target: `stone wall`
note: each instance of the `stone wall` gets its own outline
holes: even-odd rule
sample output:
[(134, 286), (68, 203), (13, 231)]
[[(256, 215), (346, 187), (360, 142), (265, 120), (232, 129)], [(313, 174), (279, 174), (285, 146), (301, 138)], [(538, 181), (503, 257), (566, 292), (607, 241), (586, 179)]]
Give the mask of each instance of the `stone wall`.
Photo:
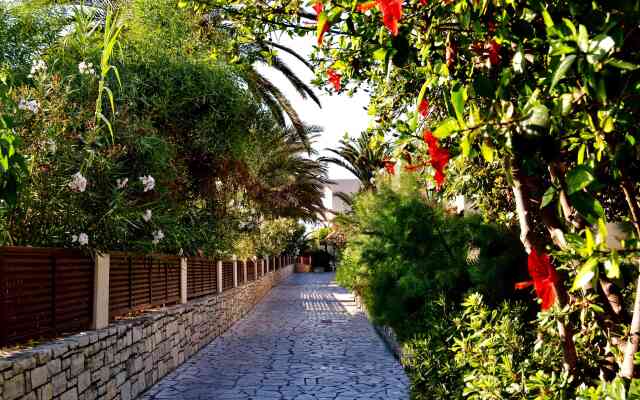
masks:
[(249, 312), (270, 290), (293, 272), (293, 266), (288, 266), (277, 271), (271, 272), (260, 279), (222, 293), (179, 305), (148, 313), (136, 318), (113, 323), (104, 329), (82, 333), (0, 358), (0, 400), (24, 399), (29, 400), (75, 400), (108, 399), (130, 400), (135, 398), (181, 364), (200, 349), (227, 330), (230, 326)]
[(371, 322), (374, 328), (378, 334), (383, 340), (389, 349), (403, 366), (407, 364), (407, 358), (411, 356), (402, 346), (397, 339), (397, 336), (392, 328), (388, 326), (376, 325), (371, 318), (364, 302), (360, 296), (356, 292), (352, 292), (357, 306), (360, 310), (364, 312), (367, 317)]

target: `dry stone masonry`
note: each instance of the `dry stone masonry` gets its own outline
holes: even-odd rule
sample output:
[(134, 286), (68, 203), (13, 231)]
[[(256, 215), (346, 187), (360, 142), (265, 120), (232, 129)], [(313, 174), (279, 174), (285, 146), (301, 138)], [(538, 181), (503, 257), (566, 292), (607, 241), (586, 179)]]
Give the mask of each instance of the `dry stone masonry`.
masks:
[(293, 266), (288, 266), (279, 270), (269, 273), (260, 279), (226, 291), (220, 294), (207, 297), (184, 304), (158, 310), (133, 319), (118, 321), (103, 329), (81, 333), (0, 359), (0, 400), (80, 400), (103, 399), (129, 400), (134, 399), (184, 362), (206, 345), (229, 329), (233, 324), (247, 314), (271, 289), (289, 276), (293, 270)]

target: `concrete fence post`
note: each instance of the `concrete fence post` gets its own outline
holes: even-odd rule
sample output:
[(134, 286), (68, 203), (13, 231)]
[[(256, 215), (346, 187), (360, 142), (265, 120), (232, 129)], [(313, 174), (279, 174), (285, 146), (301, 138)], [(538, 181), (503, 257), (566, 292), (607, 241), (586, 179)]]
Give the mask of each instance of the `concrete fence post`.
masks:
[(181, 257), (180, 260), (180, 304), (186, 304), (188, 300), (187, 299), (187, 284), (188, 274), (187, 257)]
[(253, 257), (254, 265), (254, 280), (258, 280), (258, 270), (257, 266), (258, 262), (258, 258), (255, 256)]
[(266, 273), (263, 269), (263, 274), (265, 274), (269, 272), (269, 260), (270, 262), (268, 255), (266, 258), (265, 256), (266, 269)]
[(222, 261), (218, 261), (217, 266), (217, 279), (218, 289), (218, 293), (222, 293), (223, 289), (223, 281), (222, 283), (223, 277), (223, 265)]
[(92, 329), (101, 329), (107, 327), (109, 322), (109, 284), (110, 262), (110, 255), (99, 253), (96, 255), (94, 267), (94, 280), (93, 303), (93, 312)]
[(246, 260), (244, 260), (242, 261), (243, 265), (243, 283), (246, 284), (247, 282), (247, 264)]
[(238, 278), (237, 269), (238, 261), (236, 256), (234, 254), (233, 256), (233, 288), (238, 287)]

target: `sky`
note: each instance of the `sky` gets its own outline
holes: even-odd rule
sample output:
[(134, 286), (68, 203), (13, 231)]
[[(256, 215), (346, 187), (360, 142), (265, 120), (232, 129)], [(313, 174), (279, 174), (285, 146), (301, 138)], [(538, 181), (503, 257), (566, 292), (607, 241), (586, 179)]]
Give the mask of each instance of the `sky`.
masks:
[[(362, 91), (357, 92), (352, 98), (346, 94), (327, 93), (314, 87), (315, 91), (321, 102), (323, 108), (319, 108), (315, 102), (303, 99), (279, 72), (267, 66), (258, 65), (257, 70), (279, 87), (293, 105), (305, 123), (323, 127), (324, 131), (316, 141), (313, 147), (323, 155), (331, 155), (324, 149), (338, 147), (340, 139), (344, 137), (345, 132), (354, 137), (359, 136), (360, 132), (366, 129), (369, 119), (366, 109), (369, 101), (368, 94)], [(308, 59), (315, 42), (315, 36), (290, 38), (283, 34), (277, 42), (294, 50), (299, 54)], [(296, 74), (306, 83), (313, 87), (310, 83), (314, 76), (312, 71), (294, 57), (280, 50), (279, 55)], [(354, 178), (354, 176), (345, 169), (329, 163), (329, 179), (337, 179)]]

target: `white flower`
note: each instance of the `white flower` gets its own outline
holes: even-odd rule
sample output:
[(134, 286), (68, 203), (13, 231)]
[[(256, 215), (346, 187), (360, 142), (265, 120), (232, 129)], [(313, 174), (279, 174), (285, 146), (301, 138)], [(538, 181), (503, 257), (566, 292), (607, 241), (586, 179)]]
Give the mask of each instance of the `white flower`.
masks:
[(155, 245), (159, 243), (164, 237), (164, 234), (161, 229), (156, 231), (155, 230), (152, 234), (154, 238), (152, 242)]
[(82, 246), (84, 246), (88, 244), (89, 240), (88, 235), (85, 233), (81, 233), (78, 235), (72, 235), (72, 243), (76, 243), (77, 242)]
[(139, 178), (142, 183), (144, 187), (144, 192), (150, 191), (154, 189), (155, 185), (155, 180), (152, 176), (148, 175), (149, 176), (145, 176), (139, 177)]
[(95, 71), (92, 63), (87, 63), (83, 61), (78, 64), (78, 69), (80, 73), (80, 74), (87, 75), (95, 75)]
[(145, 222), (149, 222), (151, 220), (152, 216), (152, 211), (149, 209), (147, 209), (143, 215), (143, 219)]
[(117, 188), (119, 189), (123, 189), (127, 186), (128, 182), (128, 178), (123, 178), (125, 179), (118, 179), (116, 180)]
[(18, 105), (18, 109), (22, 110), (26, 110), (30, 111), (35, 114), (39, 111), (40, 107), (39, 103), (35, 100), (27, 101), (23, 99), (21, 99)]
[(42, 72), (46, 71), (47, 67), (46, 63), (42, 60), (38, 60), (33, 62), (31, 68), (30, 73), (28, 77), (31, 78), (40, 72)]
[(79, 172), (78, 172), (72, 176), (72, 180), (68, 185), (71, 190), (77, 192), (84, 192), (86, 189), (87, 183), (87, 179)]
[(87, 245), (89, 243), (89, 239), (87, 234), (85, 233), (80, 233), (78, 237), (78, 241), (81, 246)]

